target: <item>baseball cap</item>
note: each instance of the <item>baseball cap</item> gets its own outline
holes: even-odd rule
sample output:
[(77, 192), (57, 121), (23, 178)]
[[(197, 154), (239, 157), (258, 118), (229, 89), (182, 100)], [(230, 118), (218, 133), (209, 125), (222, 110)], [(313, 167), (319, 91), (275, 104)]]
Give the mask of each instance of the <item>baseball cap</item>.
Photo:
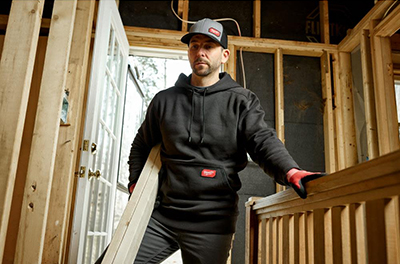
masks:
[(228, 42), (227, 40), (227, 36), (223, 27), (222, 24), (219, 23), (208, 18), (203, 18), (205, 19), (200, 20), (193, 25), (190, 29), (188, 34), (184, 35), (181, 39), (182, 43), (189, 44), (190, 40), (193, 36), (197, 34), (201, 34), (205, 35), (218, 42), (223, 48), (227, 49)]

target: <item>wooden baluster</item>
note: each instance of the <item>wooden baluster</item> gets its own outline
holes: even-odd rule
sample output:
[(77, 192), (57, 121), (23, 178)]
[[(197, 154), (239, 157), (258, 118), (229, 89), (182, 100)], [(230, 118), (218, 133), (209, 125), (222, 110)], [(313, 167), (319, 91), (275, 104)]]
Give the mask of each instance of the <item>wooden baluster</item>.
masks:
[(342, 238), (342, 263), (357, 263), (357, 252), (356, 237), (355, 208), (356, 208), (355, 204), (350, 204), (343, 208), (341, 216), (342, 216), (341, 224)]
[(400, 263), (400, 211), (399, 196), (397, 196), (386, 200), (384, 212), (385, 216), (386, 235), (387, 251), (387, 263)]
[(299, 229), (300, 225), (299, 218), (300, 214), (298, 213), (294, 213), (296, 214), (291, 215), (289, 219), (289, 263), (298, 263), (300, 262), (299, 257), (299, 245), (300, 241), (299, 236)]

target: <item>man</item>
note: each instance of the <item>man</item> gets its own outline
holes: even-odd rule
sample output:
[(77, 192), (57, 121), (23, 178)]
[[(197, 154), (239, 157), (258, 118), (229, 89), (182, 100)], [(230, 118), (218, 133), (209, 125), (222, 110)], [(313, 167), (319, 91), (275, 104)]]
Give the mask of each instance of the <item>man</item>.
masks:
[(182, 259), (185, 264), (219, 264), (226, 263), (235, 229), (238, 212), (237, 205), (238, 198), (236, 192), (242, 187), (237, 173), (247, 166), (247, 153), (269, 175), (273, 176), (278, 183), (285, 185), (291, 184), (301, 197), (307, 196), (301, 182), (313, 179), (321, 175), (299, 170), (298, 165), (289, 154), (273, 129), (268, 127), (264, 121), (264, 112), (256, 95), (240, 86), (226, 73), (219, 73), (221, 65), (228, 61), (230, 52), (227, 48), (227, 35), (220, 23), (205, 18), (192, 26), (189, 33), (182, 37), (181, 42), (188, 44), (188, 57), (193, 73), (188, 76), (181, 74), (174, 87), (160, 92), (153, 99), (147, 111), (146, 117), (133, 142), (129, 160), (130, 168), (130, 178), (129, 189), (132, 193), (150, 151), (156, 145), (161, 143), (161, 155), (162, 167), (160, 172), (159, 195), (146, 232), (134, 263), (159, 263), (180, 248), (182, 253)]

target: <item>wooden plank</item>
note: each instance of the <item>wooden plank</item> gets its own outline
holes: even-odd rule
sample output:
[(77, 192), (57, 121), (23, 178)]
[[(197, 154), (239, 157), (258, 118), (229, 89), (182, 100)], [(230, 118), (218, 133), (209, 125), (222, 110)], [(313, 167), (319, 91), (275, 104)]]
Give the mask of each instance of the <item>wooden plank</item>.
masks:
[(369, 30), (370, 22), (375, 19), (381, 19), (386, 11), (394, 2), (393, 0), (385, 0), (383, 1), (378, 1), (374, 6), (363, 18), (345, 38), (339, 43), (338, 48), (341, 51), (346, 52), (350, 52), (354, 50), (360, 43), (360, 36), (365, 28)]
[(299, 214), (299, 251), (300, 255), (299, 262), (301, 264), (307, 264), (309, 263), (308, 259), (308, 238), (307, 234), (309, 229), (308, 230), (307, 219), (307, 212)]
[(336, 206), (329, 209), (325, 212), (325, 242), (325, 263), (330, 263), (335, 264), (346, 263), (342, 261), (342, 238), (341, 217), (342, 207)]
[(279, 227), (279, 237), (278, 244), (279, 242), (278, 259), (278, 263), (282, 264), (286, 264), (289, 263), (289, 254), (288, 256), (289, 248), (289, 215), (285, 215), (280, 218), (278, 223)]
[(353, 96), (352, 90), (353, 82), (352, 78), (351, 59), (351, 54), (349, 53), (339, 52), (340, 84), (341, 82), (340, 88), (342, 92), (341, 96), (342, 96), (341, 102), (343, 123), (343, 136), (342, 140), (344, 141), (345, 167), (350, 167), (355, 165), (358, 163), (357, 148), (354, 117)]
[(369, 30), (363, 30), (361, 36), (361, 42), (360, 47), (363, 84), (365, 113), (366, 125), (367, 142), (368, 154), (368, 159), (373, 159), (379, 156), (379, 152), (378, 145), (377, 126), (375, 104), (374, 88), (372, 67), (371, 54), (371, 49), (369, 37)]
[[(269, 53), (274, 53), (278, 48), (282, 48), (283, 54), (305, 56), (320, 57), (324, 51), (333, 52), (337, 52), (337, 45), (284, 40), (247, 37), (232, 36), (228, 36), (228, 43), (235, 45), (238, 48), (243, 47), (243, 51), (249, 51)], [(171, 48), (183, 50), (187, 50), (187, 46), (180, 41), (183, 34), (181, 31), (172, 30), (154, 29), (139, 27), (124, 26), (130, 46), (165, 48)]]
[(259, 235), (258, 233), (259, 241), (258, 258), (257, 263), (264, 263), (266, 262), (267, 246), (267, 225), (268, 219), (263, 218), (260, 222), (259, 220)]
[(253, 0), (253, 36), (256, 38), (260, 38), (261, 36), (261, 0)]
[[(6, 29), (8, 23), (9, 17), (8, 15), (0, 14), (0, 29)], [(51, 19), (46, 18), (42, 18), (41, 21), (40, 27), (48, 29), (50, 27), (50, 23)], [(27, 10), (29, 10), (28, 8)], [(41, 17), (41, 14), (40, 15)]]
[(399, 5), (396, 7), (384, 18), (382, 20), (374, 29), (372, 34), (377, 36), (384, 37), (390, 37), (396, 33), (400, 28), (400, 7)]
[(40, 36), (38, 41), (35, 62), (28, 102), (24, 127), (17, 169), (10, 213), (7, 234), (6, 243), (4, 251), (3, 263), (15, 263), (14, 259), (19, 227), (22, 203), (24, 194), (24, 190), (27, 171), (34, 127), (37, 106), (43, 69), (44, 61), (48, 38), (44, 36)]
[(278, 217), (273, 217), (275, 218), (271, 218), (272, 224), (272, 230), (271, 235), (272, 239), (271, 244), (271, 249), (272, 251), (270, 263), (277, 264), (278, 264), (278, 255), (279, 245), (278, 238), (279, 240), (278, 232), (279, 234), (278, 225), (278, 221), (279, 221)]
[(365, 230), (366, 234), (367, 250), (367, 259), (368, 263), (387, 263), (386, 248), (386, 244), (385, 242), (386, 238), (385, 231), (384, 208), (384, 202), (383, 198), (378, 200), (368, 201), (365, 204), (365, 215), (366, 223)]
[(365, 264), (368, 263), (367, 260), (367, 252), (366, 233), (366, 229), (365, 208), (365, 203), (361, 203), (363, 204), (358, 204), (355, 208), (355, 214), (356, 232), (357, 240), (356, 238), (357, 246), (357, 263), (361, 264)]
[(230, 57), (228, 61), (224, 64), (224, 70), (229, 74), (230, 74), (233, 79), (236, 80), (236, 74), (237, 56), (237, 51), (235, 46), (231, 44), (229, 44), (228, 48), (230, 51)]
[(344, 138), (343, 111), (343, 99), (342, 92), (343, 94), (342, 83), (340, 80), (340, 66), (339, 59), (340, 61), (339, 53), (334, 53), (336, 54), (332, 54), (332, 66), (334, 86), (334, 95), (333, 95), (335, 103), (335, 107), (333, 111), (334, 118), (335, 134), (335, 140), (336, 146), (335, 151), (336, 169), (341, 170), (346, 167), (345, 154), (345, 148), (344, 146), (345, 142)]
[(300, 261), (299, 257), (300, 255), (300, 248), (299, 250), (300, 244), (299, 234), (300, 224), (299, 220), (300, 214), (298, 213), (294, 213), (296, 214), (290, 215), (289, 222), (289, 249), (288, 251), (289, 263), (299, 263)]
[(324, 112), (323, 116), (324, 122), (324, 130), (325, 162), (325, 167), (327, 172), (330, 173), (336, 171), (335, 151), (334, 134), (333, 110), (332, 101), (331, 71), (330, 68), (330, 58), (329, 53), (325, 52), (321, 58), (321, 79), (322, 93), (324, 104)]
[[(187, 21), (188, 20), (189, 6), (189, 0), (179, 0), (178, 3), (178, 11), (177, 13), (182, 19)], [(186, 32), (188, 29), (188, 25), (186, 22), (182, 22), (182, 24), (181, 31)]]
[(0, 260), (2, 262), (13, 191), (22, 136), (34, 64), (39, 34), (41, 16), (44, 4), (44, 1), (13, 1), (12, 4), (9, 17), (10, 25), (8, 25), (3, 46), (0, 64), (0, 122), (2, 125), (0, 132), (0, 153), (2, 158), (0, 160), (0, 169), (3, 175), (0, 179)]
[(342, 242), (341, 240), (342, 263), (356, 263), (357, 252), (356, 243), (356, 236), (355, 213), (355, 204), (349, 204), (344, 207), (341, 214), (341, 236)]
[(68, 73), (65, 86), (69, 93), (68, 99), (69, 105), (67, 120), (68, 124), (60, 127), (58, 139), (56, 157), (54, 171), (54, 179), (52, 183), (48, 216), (45, 237), (43, 259), (43, 263), (62, 263), (63, 248), (69, 212), (71, 206), (70, 201), (71, 192), (74, 176), (76, 156), (79, 151), (79, 135), (83, 105), (85, 101), (83, 100), (85, 91), (86, 76), (91, 38), (95, 1), (90, 1), (78, 0), (77, 5), (68, 68)]
[(111, 263), (127, 263), (135, 259), (138, 250), (152, 212), (158, 189), (158, 173), (161, 167), (160, 152), (160, 145), (156, 145), (150, 153), (146, 163), (139, 178), (139, 180), (125, 209), (113, 237), (106, 254), (102, 263), (106, 264)]
[(321, 43), (324, 43), (329, 44), (330, 42), (330, 35), (329, 26), (330, 28), (329, 21), (329, 13), (328, 0), (320, 0), (319, 3), (319, 11), (320, 21)]
[[(394, 89), (393, 66), (391, 58), (391, 52), (390, 39), (379, 37), (373, 35), (371, 38), (372, 64), (373, 64), (375, 100), (377, 119), (378, 136), (379, 148), (379, 155), (383, 155), (396, 150), (400, 148), (397, 115)], [(370, 26), (373, 28), (374, 24)]]
[(388, 263), (400, 263), (400, 209), (399, 196), (395, 196), (385, 201), (384, 216), (386, 229), (386, 241), (387, 257)]
[(257, 259), (257, 258), (258, 238), (256, 234), (258, 233), (258, 222), (257, 217), (255, 213), (252, 209), (252, 205), (254, 202), (253, 200), (249, 200), (246, 204), (246, 219), (245, 224), (246, 222), (245, 231), (245, 263), (248, 264), (256, 263)]
[(67, 67), (71, 42), (73, 25), (76, 7), (76, 1), (64, 1), (56, 0), (54, 6), (45, 59), (33, 137), (24, 195), (15, 259), (16, 263), (41, 263), (44, 243), (44, 234), (46, 225), (49, 202), (50, 190), (53, 175), (54, 163), (56, 151), (56, 143), (58, 138), (59, 124), (62, 101), (67, 73)]

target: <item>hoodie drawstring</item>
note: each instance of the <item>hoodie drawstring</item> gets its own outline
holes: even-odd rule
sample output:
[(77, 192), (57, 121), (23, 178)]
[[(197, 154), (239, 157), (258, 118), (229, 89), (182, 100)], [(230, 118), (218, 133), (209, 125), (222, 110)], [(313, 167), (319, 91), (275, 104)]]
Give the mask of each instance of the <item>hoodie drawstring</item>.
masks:
[(202, 122), (202, 131), (200, 144), (202, 144), (204, 142), (205, 132), (205, 98), (207, 90), (207, 89), (206, 87), (203, 94), (203, 98), (202, 115), (203, 115), (202, 120), (203, 124)]
[(192, 124), (194, 117), (194, 89), (192, 89), (191, 107), (191, 117), (189, 121), (189, 139), (188, 137), (189, 144), (192, 140), (191, 133), (192, 128)]
[[(205, 100), (207, 89), (208, 88), (205, 88), (203, 93), (202, 104), (202, 130), (201, 135), (200, 144), (204, 143), (205, 131), (206, 133), (205, 124)], [(189, 129), (189, 134), (188, 141), (191, 142), (192, 140), (191, 134), (192, 132), (192, 124), (194, 120), (194, 89), (192, 89), (191, 108), (191, 116), (189, 122), (189, 126), (188, 131)]]

